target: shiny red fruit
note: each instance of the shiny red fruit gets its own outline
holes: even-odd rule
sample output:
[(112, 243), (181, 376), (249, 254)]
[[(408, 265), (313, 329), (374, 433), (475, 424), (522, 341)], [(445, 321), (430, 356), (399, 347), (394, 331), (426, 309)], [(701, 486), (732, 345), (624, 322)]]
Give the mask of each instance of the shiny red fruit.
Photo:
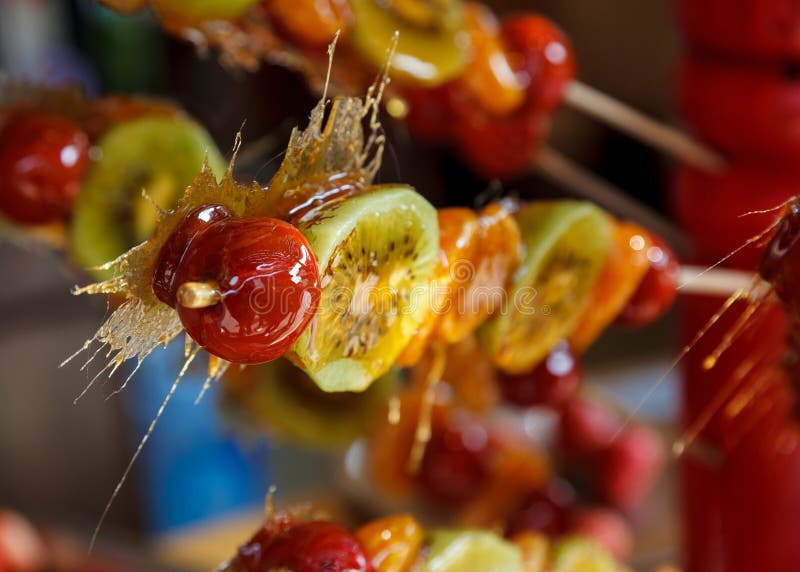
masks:
[[(193, 240), (178, 267), (176, 278), (179, 316), (186, 330), (194, 340), (212, 354), (233, 363), (248, 364), (263, 363), (281, 356), (299, 336), (313, 317), (320, 299), (319, 276), (315, 258), (306, 240), (296, 228), (285, 222), (268, 218), (228, 218), (214, 223)], [(201, 283), (211, 286), (218, 294), (219, 301), (206, 307), (186, 307), (192, 304), (181, 302), (181, 292), (187, 283)]]
[(508, 520), (506, 528), (506, 536), (512, 537), (524, 532), (539, 532), (551, 536), (557, 536), (562, 534), (567, 530), (569, 512), (574, 501), (574, 492), (568, 484), (560, 481), (553, 481), (543, 490), (533, 492), (528, 496), (520, 507)]
[(511, 57), (519, 60), (514, 67), (522, 71), (528, 91), (529, 104), (544, 112), (550, 113), (561, 104), (565, 88), (575, 78), (577, 67), (574, 51), (566, 35), (561, 29), (548, 19), (537, 15), (527, 14), (506, 18), (502, 24), (502, 35), (509, 49)]
[(601, 507), (579, 508), (570, 516), (569, 533), (593, 538), (604, 547), (620, 562), (627, 562), (632, 552), (634, 540), (632, 526), (624, 516), (614, 509)]
[(683, 33), (691, 45), (752, 60), (761, 58), (776, 61), (796, 61), (800, 56), (800, 9), (794, 0), (678, 0), (677, 5), (679, 22)]
[(404, 120), (411, 134), (419, 140), (431, 143), (448, 143), (451, 137), (453, 126), (453, 115), (449, 100), (449, 85), (444, 85), (431, 88), (418, 86), (402, 86), (402, 97), (408, 107)]
[(500, 380), (500, 387), (505, 400), (514, 405), (522, 407), (528, 407), (536, 405), (544, 405), (559, 408), (575, 397), (579, 391), (582, 371), (580, 357), (573, 353), (572, 349), (567, 341), (562, 341), (556, 345), (546, 359), (531, 372), (523, 375), (503, 375)]
[(449, 419), (447, 423), (434, 426), (431, 438), (427, 445), (418, 476), (419, 481), (427, 495), (433, 500), (444, 503), (458, 503), (473, 498), (486, 483), (488, 476), (485, 458), (489, 444), (489, 436), (485, 427), (473, 419)]
[(475, 103), (463, 110), (458, 110), (460, 106), (454, 102), (457, 116), (453, 127), (455, 140), (464, 161), (474, 172), (486, 178), (514, 179), (523, 175), (530, 170), (538, 153), (546, 138), (549, 128), (549, 118), (545, 113), (531, 108), (526, 105), (520, 110), (507, 116), (498, 117), (484, 111)]
[(650, 324), (661, 318), (670, 308), (676, 298), (679, 278), (680, 264), (676, 255), (657, 235), (651, 235), (652, 244), (647, 250), (646, 255), (650, 263), (650, 268), (634, 293), (616, 319), (616, 324), (632, 327), (642, 327)]
[(797, 171), (796, 160), (800, 153), (800, 131), (797, 126), (800, 115), (800, 85), (796, 73), (788, 73), (780, 66), (743, 65), (735, 61), (693, 55), (682, 58), (677, 76), (677, 95), (681, 114), (699, 137), (731, 159), (764, 165), (773, 165)]
[(797, 312), (800, 307), (800, 258), (800, 201), (794, 199), (787, 207), (778, 227), (767, 246), (759, 267), (759, 275), (771, 284), (777, 296), (791, 309), (790, 318), (797, 319)]
[(643, 425), (636, 425), (627, 429), (615, 439), (609, 448), (603, 453), (598, 462), (597, 491), (603, 500), (625, 511), (633, 511), (639, 508), (658, 480), (666, 458), (665, 447), (659, 435), (652, 429)]
[(44, 113), (22, 112), (10, 118), (0, 134), (0, 211), (14, 221), (25, 224), (45, 223), (67, 218), (73, 202), (80, 189), (81, 180), (89, 162), (88, 153), (90, 145), (88, 135), (72, 122), (55, 115)]
[(266, 549), (262, 557), (258, 572), (267, 572), (273, 570), (290, 570), (294, 572), (373, 572), (373, 569), (362, 546), (355, 537), (340, 525), (325, 521), (310, 521), (295, 525), (275, 538)]
[(559, 443), (562, 455), (569, 461), (582, 461), (589, 460), (610, 446), (613, 438), (622, 425), (622, 421), (614, 410), (600, 403), (578, 398), (568, 403), (562, 413), (560, 428)]
[(287, 531), (295, 525), (296, 521), (294, 517), (287, 513), (279, 513), (267, 521), (253, 536), (247, 543), (239, 547), (236, 555), (225, 569), (229, 572), (254, 572), (264, 570), (268, 570), (265, 558), (271, 544), (276, 538)]
[(204, 205), (189, 213), (173, 232), (160, 250), (153, 277), (152, 287), (155, 294), (160, 300), (171, 307), (175, 307), (175, 297), (177, 286), (175, 280), (178, 268), (184, 256), (190, 247), (193, 240), (218, 221), (231, 217), (233, 213), (223, 205)]

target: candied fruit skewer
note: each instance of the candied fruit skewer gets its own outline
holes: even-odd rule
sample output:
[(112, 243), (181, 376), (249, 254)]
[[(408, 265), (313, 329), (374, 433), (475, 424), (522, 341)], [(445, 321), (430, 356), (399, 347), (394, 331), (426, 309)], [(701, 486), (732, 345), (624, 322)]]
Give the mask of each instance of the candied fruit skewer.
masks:
[[(719, 155), (678, 130), (655, 121), (600, 92), (574, 80), (574, 64), (567, 40), (552, 24), (537, 16), (521, 16), (508, 19), (501, 34), (493, 15), (485, 5), (467, 4), (462, 8), (457, 1), (444, 2), (435, 8), (412, 0), (397, 1), (387, 6), (374, 5), (368, 0), (331, 0), (296, 4), (285, 0), (243, 0), (232, 4), (223, 16), (212, 1), (196, 7), (174, 0), (150, 0), (168, 30), (203, 47), (210, 44), (222, 49), (223, 59), (231, 64), (253, 69), (261, 60), (293, 67), (304, 73), (314, 88), (321, 89), (326, 78), (324, 59), (319, 52), (341, 30), (348, 43), (342, 55), (348, 62), (333, 76), (333, 85), (346, 93), (358, 93), (369, 83), (371, 74), (381, 64), (393, 31), (400, 30), (400, 50), (393, 64), (393, 71), (410, 90), (399, 89), (386, 105), (391, 114), (402, 118), (416, 99), (429, 100), (453, 90), (475, 96), (480, 104), (467, 119), (479, 120), (484, 113), (502, 131), (505, 116), (518, 115), (522, 100), (534, 94), (539, 103), (532, 126), (520, 134), (522, 146), (532, 154), (545, 138), (547, 117), (560, 102), (566, 103), (690, 164), (709, 171), (717, 171), (725, 165)], [(474, 166), (489, 176), (517, 176), (530, 168), (533, 155), (524, 163), (518, 158), (493, 163), (485, 160)], [(456, 144), (468, 158), (475, 154), (463, 134)], [(523, 53), (508, 54), (503, 45), (516, 37)], [(471, 35), (471, 49), (459, 47), (458, 33), (466, 31)], [(511, 60), (523, 60), (523, 65), (515, 70)], [(104, 0), (112, 7), (125, 0)], [(489, 149), (489, 153), (501, 154), (499, 149)], [(547, 76), (553, 69), (562, 74)], [(539, 63), (528, 68), (533, 59)], [(373, 70), (362, 74), (364, 67)]]
[[(149, 98), (111, 95), (99, 98), (88, 98), (77, 89), (69, 87), (56, 88), (0, 77), (0, 161), (6, 174), (0, 186), (0, 210), (8, 223), (5, 227), (13, 237), (40, 239), (59, 250), (66, 250), (83, 267), (95, 266), (122, 252), (152, 230), (156, 213), (151, 201), (167, 207), (187, 180), (180, 170), (181, 163), (192, 162), (192, 170), (199, 168), (206, 153), (216, 168), (221, 164), (216, 150), (204, 130), (173, 104)], [(195, 162), (175, 156), (171, 165), (165, 165), (163, 158), (147, 164), (159, 152), (149, 149), (153, 139), (165, 139), (165, 145), (179, 141), (187, 155), (193, 147)], [(100, 220), (109, 206), (114, 212), (107, 215), (122, 224)], [(149, 200), (139, 195), (141, 189), (148, 189)]]
[(233, 558), (218, 568), (219, 572), (256, 572), (262, 570), (290, 569), (297, 572), (313, 572), (324, 568), (357, 572), (412, 572), (420, 570), (436, 572), (544, 572), (554, 566), (561, 570), (595, 569), (621, 572), (624, 568), (607, 550), (589, 536), (575, 535), (551, 539), (537, 533), (524, 533), (507, 541), (494, 532), (478, 529), (427, 529), (411, 514), (396, 514), (366, 523), (353, 532), (322, 515), (308, 514), (308, 510), (276, 510), (269, 508), (264, 523), (247, 542), (240, 546)]

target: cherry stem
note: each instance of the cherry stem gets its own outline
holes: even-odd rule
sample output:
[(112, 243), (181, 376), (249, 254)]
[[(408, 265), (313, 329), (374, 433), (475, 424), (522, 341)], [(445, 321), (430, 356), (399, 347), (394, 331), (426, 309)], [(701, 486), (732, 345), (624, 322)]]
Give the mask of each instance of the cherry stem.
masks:
[(725, 169), (725, 162), (721, 155), (674, 127), (657, 121), (641, 113), (630, 106), (578, 81), (573, 81), (565, 91), (565, 102), (577, 109), (637, 139), (700, 169), (713, 173)]
[(177, 291), (176, 296), (177, 303), (186, 308), (195, 309), (210, 307), (220, 302), (222, 297), (219, 286), (216, 282), (210, 281), (208, 282), (188, 282), (181, 284)]

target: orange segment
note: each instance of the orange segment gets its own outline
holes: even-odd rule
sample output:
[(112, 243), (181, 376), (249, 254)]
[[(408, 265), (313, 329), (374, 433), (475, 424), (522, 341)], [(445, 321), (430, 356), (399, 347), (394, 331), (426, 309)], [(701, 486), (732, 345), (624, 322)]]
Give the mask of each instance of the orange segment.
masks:
[(510, 113), (522, 105), (526, 95), (524, 87), (517, 78), (510, 64), (500, 33), (499, 23), (489, 8), (479, 3), (467, 3), (465, 7), (465, 24), (472, 43), (472, 58), (464, 74), (459, 78), (460, 86), (477, 100), (483, 109), (492, 114), (503, 115)]
[(422, 356), (442, 317), (454, 310), (453, 306), (456, 298), (460, 282), (458, 278), (464, 273), (469, 273), (476, 247), (479, 230), (478, 216), (469, 208), (447, 208), (438, 211), (439, 233), (439, 260), (429, 290), (429, 295), (423, 298), (428, 307), (427, 315), (408, 345), (397, 360), (398, 365), (407, 367), (416, 364)]
[(651, 238), (646, 230), (630, 222), (619, 222), (614, 224), (611, 250), (604, 267), (591, 293), (589, 302), (569, 338), (570, 342), (580, 353), (590, 346), (614, 320), (634, 293), (650, 267), (646, 254), (648, 248), (651, 244)]
[(411, 515), (396, 515), (369, 523), (357, 531), (355, 536), (362, 544), (375, 572), (410, 572), (418, 560), (423, 540), (423, 529), (420, 523)]
[(267, 4), (270, 12), (278, 21), (281, 26), (294, 38), (304, 44), (311, 47), (326, 47), (332, 40), (339, 29), (344, 33), (352, 21), (352, 16), (348, 3), (344, 0), (268, 0)]
[(452, 286), (450, 290), (452, 301), (448, 311), (442, 315), (438, 328), (437, 337), (449, 343), (457, 342), (474, 331), (505, 303), (505, 285), (519, 262), (521, 245), (520, 231), (512, 212), (512, 205), (502, 202), (495, 202), (483, 209), (478, 217), (478, 227), (470, 258), (451, 263)]

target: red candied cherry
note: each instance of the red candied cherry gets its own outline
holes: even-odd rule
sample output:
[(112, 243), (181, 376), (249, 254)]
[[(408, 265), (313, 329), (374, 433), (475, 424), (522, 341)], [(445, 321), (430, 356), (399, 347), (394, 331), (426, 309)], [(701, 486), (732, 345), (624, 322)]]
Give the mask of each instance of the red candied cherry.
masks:
[(489, 436), (485, 427), (474, 419), (451, 419), (444, 423), (433, 427), (431, 438), (426, 447), (418, 476), (420, 482), (427, 495), (434, 500), (443, 503), (458, 503), (473, 498), (485, 484), (488, 477), (485, 456), (489, 447)]
[(559, 445), (563, 456), (568, 462), (589, 460), (608, 448), (611, 444), (612, 440), (623, 424), (614, 410), (600, 403), (579, 398), (571, 401), (564, 407), (561, 419)]
[(405, 86), (401, 88), (402, 97), (405, 107), (395, 111), (391, 103), (386, 105), (390, 113), (404, 120), (409, 130), (413, 136), (422, 141), (432, 143), (449, 143), (453, 126), (453, 119), (448, 97), (448, 85), (434, 87), (414, 86)]
[(539, 532), (551, 536), (557, 536), (563, 534), (567, 528), (569, 511), (574, 501), (574, 492), (569, 484), (559, 480), (551, 482), (545, 489), (531, 492), (518, 509), (508, 520), (506, 528), (506, 536), (513, 537), (524, 532)]
[(158, 299), (171, 307), (175, 307), (175, 300), (176, 290), (178, 286), (175, 282), (178, 267), (194, 239), (218, 221), (231, 217), (233, 213), (223, 205), (204, 205), (189, 213), (172, 233), (160, 250), (153, 277), (152, 288)]
[(313, 317), (320, 299), (319, 276), (315, 258), (306, 240), (296, 228), (286, 222), (269, 218), (225, 218), (209, 226), (192, 241), (179, 264), (175, 278), (177, 310), (183, 325), (190, 336), (210, 353), (233, 363), (248, 364), (264, 363), (282, 355), (299, 336)]
[(626, 511), (632, 511), (638, 508), (655, 485), (665, 461), (665, 447), (660, 437), (656, 431), (644, 425), (637, 425), (628, 428), (614, 440), (610, 447), (598, 458), (598, 473), (596, 485), (597, 491), (602, 499)]
[(548, 19), (540, 16), (530, 14), (509, 17), (502, 22), (502, 35), (509, 49), (511, 57), (521, 60), (514, 67), (522, 70), (527, 87), (529, 100), (539, 109), (549, 113), (559, 106), (562, 100), (564, 91), (575, 76), (577, 67), (576, 60), (572, 46), (564, 32)]
[(362, 546), (357, 539), (339, 524), (325, 521), (308, 521), (294, 526), (278, 535), (268, 546), (262, 555), (259, 572), (273, 570), (290, 570), (294, 572), (372, 572), (373, 569)]
[(595, 539), (603, 546), (620, 562), (626, 562), (630, 557), (633, 547), (633, 531), (631, 525), (624, 516), (614, 509), (602, 507), (578, 508), (570, 517), (569, 532)]
[(546, 359), (531, 372), (523, 375), (505, 375), (501, 377), (500, 387), (506, 401), (521, 407), (528, 407), (536, 405), (545, 405), (560, 408), (577, 395), (580, 386), (581, 374), (580, 357), (574, 354), (568, 341), (564, 340), (556, 345)]
[(223, 568), (227, 572), (253, 572), (268, 569), (265, 562), (265, 557), (273, 541), (280, 535), (287, 531), (295, 525), (296, 519), (289, 513), (281, 512), (270, 517), (265, 523), (244, 545), (240, 546), (235, 557)]
[(81, 180), (89, 162), (88, 154), (90, 146), (88, 135), (71, 121), (49, 113), (20, 112), (10, 118), (0, 135), (0, 210), (11, 219), (21, 224), (34, 224), (50, 222), (66, 218), (69, 214), (73, 202), (80, 189)]
[(671, 306), (677, 294), (680, 266), (677, 256), (658, 236), (652, 235), (652, 244), (648, 249), (646, 254), (650, 264), (650, 268), (635, 292), (616, 320), (617, 324), (633, 327), (640, 327), (653, 323), (664, 315)]

